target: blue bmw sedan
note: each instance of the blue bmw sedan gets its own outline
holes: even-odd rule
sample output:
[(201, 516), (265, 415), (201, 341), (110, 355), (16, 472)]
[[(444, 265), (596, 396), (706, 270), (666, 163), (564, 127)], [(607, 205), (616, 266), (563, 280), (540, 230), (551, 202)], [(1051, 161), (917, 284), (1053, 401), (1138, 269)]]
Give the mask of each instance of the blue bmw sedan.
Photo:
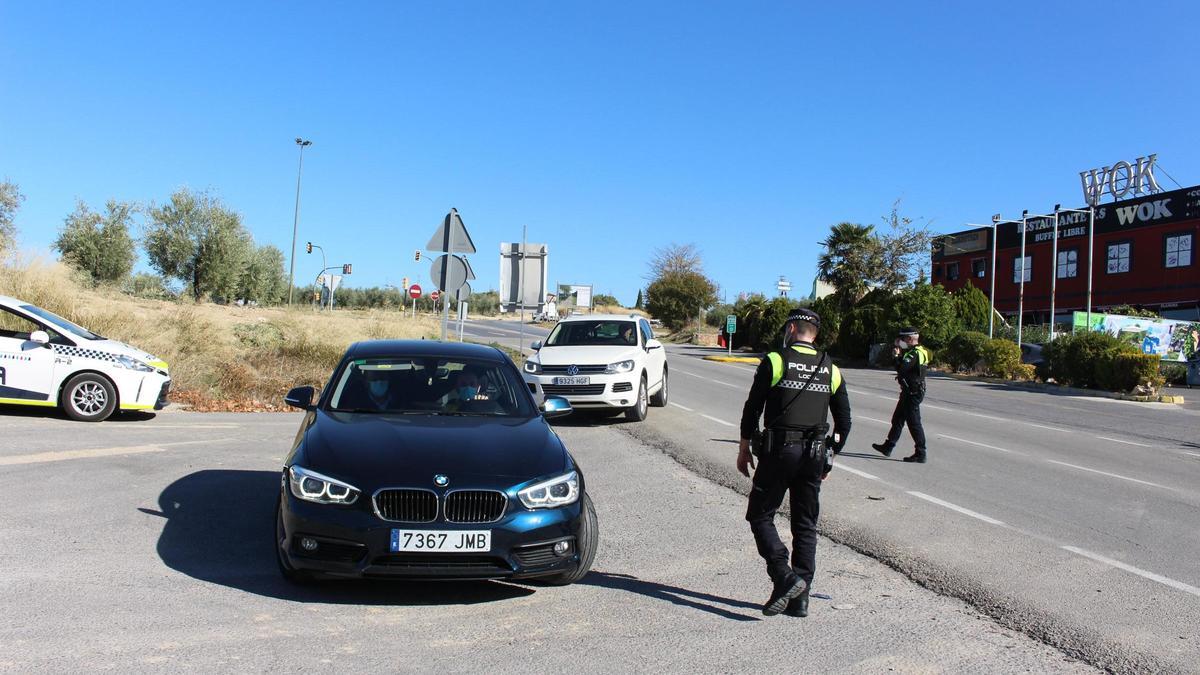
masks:
[(490, 579), (540, 578), (552, 584), (570, 584), (582, 578), (591, 566), (598, 543), (598, 524), (582, 472), (546, 419), (571, 413), (566, 400), (549, 396), (539, 409), (513, 362), (501, 351), (488, 346), (430, 341), (371, 341), (352, 344), (318, 398), (313, 387), (296, 387), (284, 400), (306, 413), (282, 471), (275, 529), (279, 568), (284, 577), (297, 583), (323, 577)]

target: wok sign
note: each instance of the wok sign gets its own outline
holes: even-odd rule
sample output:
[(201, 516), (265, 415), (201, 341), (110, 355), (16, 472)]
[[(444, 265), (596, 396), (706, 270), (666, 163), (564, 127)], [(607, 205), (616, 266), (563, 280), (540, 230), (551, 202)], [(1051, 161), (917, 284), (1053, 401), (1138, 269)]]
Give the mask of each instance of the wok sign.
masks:
[(1130, 194), (1155, 193), (1161, 191), (1153, 172), (1157, 154), (1152, 154), (1147, 157), (1136, 158), (1132, 163), (1122, 160), (1113, 165), (1081, 172), (1081, 182), (1086, 202), (1092, 206), (1098, 205), (1103, 194), (1107, 191), (1115, 200), (1119, 200)]

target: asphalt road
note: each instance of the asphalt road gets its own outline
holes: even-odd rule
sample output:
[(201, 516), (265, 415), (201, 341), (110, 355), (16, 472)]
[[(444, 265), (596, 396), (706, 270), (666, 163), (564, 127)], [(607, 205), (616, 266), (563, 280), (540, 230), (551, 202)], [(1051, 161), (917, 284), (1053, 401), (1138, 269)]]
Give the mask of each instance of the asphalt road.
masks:
[[(929, 587), (966, 600), (998, 620), (1105, 668), (1200, 671), (1200, 528), (1200, 411), (1187, 407), (1064, 396), (933, 377), (923, 409), (931, 463), (914, 466), (897, 461), (913, 447), (906, 434), (890, 461), (869, 448), (886, 434), (897, 389), (888, 372), (847, 369), (855, 425), (848, 444), (823, 492), (822, 532), (900, 570)], [(722, 484), (746, 492), (750, 483), (733, 470), (738, 419), (753, 372), (752, 365), (715, 363), (699, 358), (715, 350), (670, 346), (671, 406), (652, 410), (646, 425), (623, 427), (642, 441), (664, 449), (684, 464)]]
[(273, 506), (282, 457), (299, 423), (299, 415), (166, 413), (87, 426), (44, 414), (22, 414), (0, 410), (0, 488), (5, 496), (0, 528), (0, 604), (0, 670), (19, 672), (121, 671), (267, 671), (572, 672), (585, 671), (990, 672), (1091, 672), (1090, 667), (1014, 630), (1003, 628), (962, 602), (927, 590), (891, 568), (826, 539), (821, 540), (819, 581), (810, 619), (762, 618), (758, 610), (768, 588), (743, 518), (744, 499), (632, 438), (622, 425), (568, 419), (559, 431), (586, 471), (601, 525), (600, 550), (592, 572), (582, 583), (564, 589), (509, 583), (329, 583), (298, 589), (280, 580), (272, 555)]

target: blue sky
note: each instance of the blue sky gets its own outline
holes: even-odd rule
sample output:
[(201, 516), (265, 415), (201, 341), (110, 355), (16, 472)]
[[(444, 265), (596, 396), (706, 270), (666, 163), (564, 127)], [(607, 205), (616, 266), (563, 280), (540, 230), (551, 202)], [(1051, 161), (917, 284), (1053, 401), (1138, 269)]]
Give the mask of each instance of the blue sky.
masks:
[(498, 286), (499, 242), (518, 239), (525, 224), (531, 241), (550, 245), (550, 282), (589, 283), (632, 303), (653, 248), (672, 242), (696, 242), (710, 274), (731, 299), (740, 291), (771, 291), (781, 273), (806, 292), (825, 232), (837, 221), (876, 223), (898, 197), (904, 213), (948, 232), (991, 215), (1082, 204), (1078, 172), (1156, 151), (1161, 167), (1187, 187), (1200, 182), (1194, 32), (1200, 13), (1195, 3), (970, 3), (948, 2), (819, 3), (709, 2), (480, 2), (405, 3), (0, 3), (0, 175), (18, 183), (28, 198), (17, 220), (23, 247), (46, 251), (77, 196), (97, 208), (108, 198), (162, 202), (179, 186), (211, 190), (240, 212), (258, 242), (290, 249), (298, 135), (315, 142), (306, 152), (297, 266), (298, 282), (316, 275), (320, 260), (302, 253), (305, 239), (324, 245), (332, 263), (353, 262), (353, 285), (398, 284), (403, 276), (428, 282), (428, 266), (411, 261), (450, 207), (458, 208), (480, 251), (472, 259), (478, 290)]

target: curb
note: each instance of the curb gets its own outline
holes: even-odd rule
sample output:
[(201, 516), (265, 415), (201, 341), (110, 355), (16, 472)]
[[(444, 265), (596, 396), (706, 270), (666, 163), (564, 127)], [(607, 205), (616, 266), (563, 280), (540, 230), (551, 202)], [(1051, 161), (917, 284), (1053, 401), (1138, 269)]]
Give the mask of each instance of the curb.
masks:
[(761, 362), (761, 358), (757, 357), (723, 356), (710, 355), (702, 357), (703, 360), (727, 363), (744, 363), (756, 365)]
[(1169, 395), (1138, 395), (1062, 386), (1038, 382), (1023, 382), (987, 377), (967, 375), (942, 371), (933, 371), (945, 376), (964, 381), (972, 381), (1003, 385), (1008, 387), (1037, 391), (1043, 391), (1071, 395), (1104, 398), (1134, 402), (1155, 403), (1184, 404), (1185, 400), (1183, 396)]

